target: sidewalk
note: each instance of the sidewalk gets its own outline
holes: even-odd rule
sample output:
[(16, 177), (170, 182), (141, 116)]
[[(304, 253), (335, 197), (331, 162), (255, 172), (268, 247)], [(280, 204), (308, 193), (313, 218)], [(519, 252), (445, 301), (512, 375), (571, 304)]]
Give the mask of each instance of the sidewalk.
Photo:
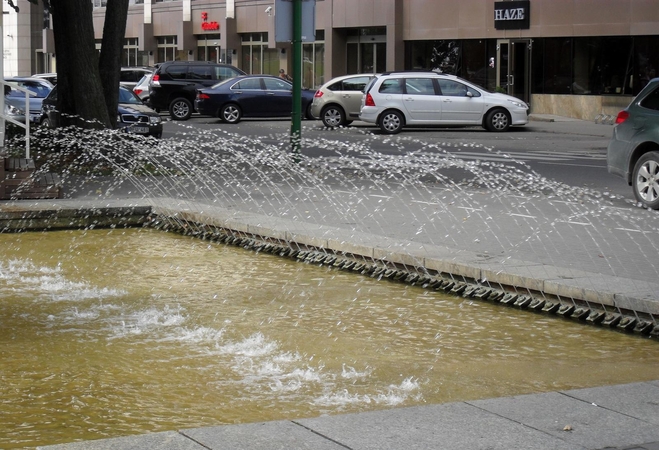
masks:
[(323, 450), (425, 450), (429, 449), (502, 450), (573, 450), (598, 449), (659, 450), (659, 381), (465, 402), (305, 419), (212, 427), (156, 433), (146, 435), (41, 447), (45, 450), (129, 450), (137, 449), (162, 450), (240, 450), (302, 449)]

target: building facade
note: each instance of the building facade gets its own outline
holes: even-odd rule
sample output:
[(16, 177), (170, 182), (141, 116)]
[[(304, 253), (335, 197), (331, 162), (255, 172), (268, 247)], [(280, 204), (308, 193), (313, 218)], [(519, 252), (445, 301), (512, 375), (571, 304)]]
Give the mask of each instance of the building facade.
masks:
[[(315, 36), (303, 43), (303, 86), (313, 89), (333, 77), (350, 73), (376, 73), (390, 70), (432, 69), (455, 74), (490, 89), (507, 92), (529, 102), (533, 112), (563, 115), (591, 120), (600, 113), (615, 114), (656, 74), (659, 67), (659, 0), (528, 0), (520, 1), (472, 0), (315, 0)], [(275, 19), (277, 4), (285, 0), (130, 0), (123, 60), (125, 66), (151, 65), (170, 60), (208, 60), (232, 64), (249, 73), (278, 73), (280, 67), (291, 73), (291, 43), (275, 42)], [(41, 48), (30, 49), (33, 72), (40, 65), (45, 70), (52, 70), (55, 63), (51, 29), (42, 30)], [(106, 0), (91, 0), (94, 4), (94, 19), (97, 38), (100, 46)], [(42, 16), (29, 22), (34, 26), (47, 23), (38, 7), (33, 7), (33, 13)]]

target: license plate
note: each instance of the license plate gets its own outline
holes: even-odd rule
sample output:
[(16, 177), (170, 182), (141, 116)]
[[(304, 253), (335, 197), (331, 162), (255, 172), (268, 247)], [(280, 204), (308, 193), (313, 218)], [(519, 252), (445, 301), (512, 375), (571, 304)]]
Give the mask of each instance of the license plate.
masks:
[(130, 130), (134, 133), (143, 134), (147, 134), (149, 133), (149, 129), (148, 127), (144, 127), (136, 126), (138, 127), (132, 127)]

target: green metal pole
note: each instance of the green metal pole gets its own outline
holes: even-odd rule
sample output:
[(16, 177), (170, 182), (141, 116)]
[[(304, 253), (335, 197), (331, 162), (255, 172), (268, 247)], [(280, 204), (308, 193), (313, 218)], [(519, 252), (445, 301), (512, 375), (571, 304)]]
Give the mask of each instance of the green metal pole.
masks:
[(302, 74), (302, 0), (293, 0), (293, 80), (292, 113), (291, 134), (290, 139), (292, 151), (296, 159), (298, 163), (301, 146), (301, 98)]

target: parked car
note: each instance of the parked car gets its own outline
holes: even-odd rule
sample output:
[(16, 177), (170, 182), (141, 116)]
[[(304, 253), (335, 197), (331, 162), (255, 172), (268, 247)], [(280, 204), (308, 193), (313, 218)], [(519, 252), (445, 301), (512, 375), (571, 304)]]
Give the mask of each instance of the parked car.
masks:
[[(42, 102), (47, 97), (54, 87), (49, 81), (40, 78), (24, 77), (12, 77), (5, 80), (15, 85), (29, 90), (35, 94), (34, 96), (29, 96), (29, 122), (38, 124), (40, 119)], [(14, 88), (10, 85), (5, 85), (5, 115), (6, 115), (19, 122), (25, 123), (26, 118), (25, 105), (25, 94), (26, 93)]]
[[(124, 87), (120, 86), (119, 91), (117, 121), (116, 128), (121, 129), (127, 132), (153, 136), (157, 138), (161, 138), (163, 129), (160, 115), (146, 105), (130, 90)], [(54, 119), (52, 115), (57, 114), (56, 108), (57, 102), (57, 87), (55, 87), (43, 102), (41, 113), (41, 122), (42, 126), (51, 127)]]
[(363, 98), (360, 119), (366, 122), (377, 124), (384, 134), (394, 134), (400, 132), (403, 127), (416, 125), (457, 126), (482, 126), (490, 131), (497, 132), (506, 131), (511, 127), (528, 124), (528, 105), (520, 99), (505, 94), (489, 92), (483, 88), (458, 77), (434, 72), (413, 71), (385, 73), (371, 81)]
[(196, 61), (172, 61), (163, 63), (155, 71), (149, 85), (149, 105), (157, 111), (169, 111), (171, 117), (175, 120), (188, 120), (193, 111), (193, 106), (198, 89), (212, 86), (221, 81), (240, 75), (246, 75), (243, 71), (231, 65)]
[[(218, 83), (210, 88), (198, 89), (195, 101), (195, 108), (200, 114), (218, 117), (223, 121), (229, 123), (237, 123), (244, 117), (280, 117), (291, 116), (292, 111), (293, 87), (291, 83), (281, 78), (269, 75), (246, 75), (237, 77)], [(307, 118), (313, 118), (310, 111), (314, 91), (304, 89), (301, 93), (302, 97), (301, 110)]]
[(377, 76), (373, 74), (359, 74), (342, 76), (333, 79), (323, 85), (316, 91), (313, 102), (311, 112), (314, 117), (319, 117), (325, 126), (331, 128), (341, 126), (346, 126), (359, 118), (360, 110), (365, 88), (371, 80)]
[(57, 73), (38, 73), (31, 76), (34, 78), (40, 78), (45, 79), (51, 83), (51, 84), (56, 85), (57, 83)]
[(151, 80), (153, 73), (148, 73), (150, 74), (145, 74), (142, 78), (136, 85), (133, 89), (133, 92), (146, 104), (148, 104), (149, 96), (149, 84)]
[(120, 73), (120, 85), (132, 90), (145, 75), (154, 73), (154, 68), (148, 67), (122, 67)]
[(631, 186), (635, 197), (643, 206), (653, 209), (659, 209), (659, 78), (654, 78), (648, 83), (626, 108), (619, 112), (617, 116), (612, 136), (607, 149), (607, 163), (609, 172), (623, 178)]

